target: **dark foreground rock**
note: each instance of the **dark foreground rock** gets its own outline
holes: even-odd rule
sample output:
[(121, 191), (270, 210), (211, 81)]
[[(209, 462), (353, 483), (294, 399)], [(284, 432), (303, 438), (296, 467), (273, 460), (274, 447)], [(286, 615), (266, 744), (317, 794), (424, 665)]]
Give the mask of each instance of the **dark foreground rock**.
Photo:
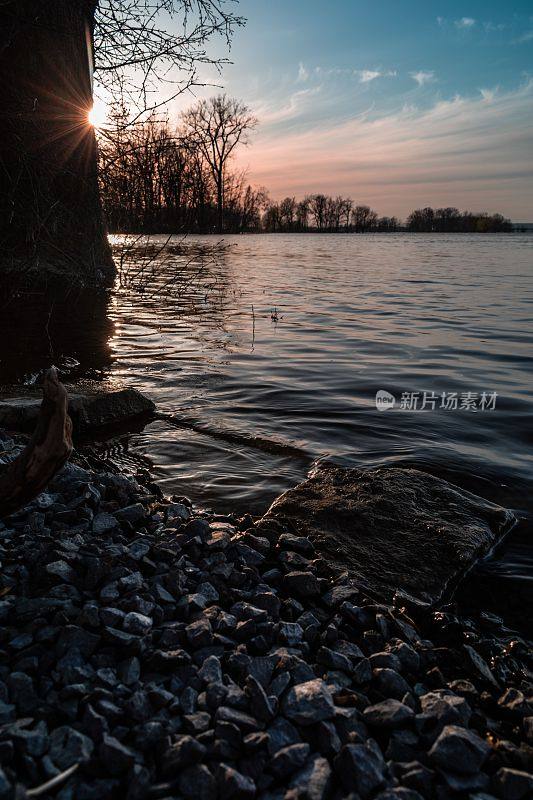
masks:
[(533, 665), (528, 645), (489, 614), (463, 620), (450, 605), (437, 612), (413, 608), (414, 620), (399, 595), (393, 605), (378, 604), (351, 583), (335, 578), (310, 541), (296, 537), (277, 521), (213, 517), (196, 513), (186, 498), (163, 499), (145, 474), (134, 480), (113, 473), (88, 471), (70, 463), (33, 504), (0, 524), (0, 799), (13, 800), (38, 796), (47, 800), (146, 800), (185, 798), (192, 800), (340, 800), (519, 799), (531, 797), (533, 714), (531, 683)]
[(365, 471), (321, 464), (306, 480), (277, 499), (266, 514), (265, 519), (279, 519), (289, 523), (297, 533), (310, 538), (319, 553), (349, 572), (358, 584), (377, 598), (390, 601), (398, 588), (427, 603), (439, 602), (474, 563), (489, 552), (515, 522), (512, 512), (419, 470), (387, 467)]
[[(155, 411), (155, 403), (135, 389), (127, 388), (126, 389), (103, 391), (95, 390), (82, 393), (69, 393), (68, 411), (76, 434), (86, 434), (101, 428), (126, 424), (142, 417), (153, 415)], [(39, 412), (41, 397), (8, 397), (0, 400), (0, 427), (15, 431), (28, 431), (34, 428)]]

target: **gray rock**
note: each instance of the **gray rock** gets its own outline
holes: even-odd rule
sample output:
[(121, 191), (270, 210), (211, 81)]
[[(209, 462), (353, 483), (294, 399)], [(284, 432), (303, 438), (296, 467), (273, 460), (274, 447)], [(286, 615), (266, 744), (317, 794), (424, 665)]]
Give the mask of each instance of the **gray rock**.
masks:
[(135, 753), (125, 746), (114, 737), (105, 733), (99, 749), (99, 756), (108, 771), (113, 775), (118, 775), (127, 771), (133, 764), (135, 760)]
[(102, 512), (94, 516), (92, 524), (93, 533), (100, 535), (113, 530), (119, 527), (119, 523), (115, 516), (106, 512)]
[(283, 579), (284, 586), (288, 593), (296, 596), (304, 598), (317, 596), (320, 592), (319, 585), (316, 577), (313, 573), (305, 571), (293, 571), (286, 574)]
[(289, 787), (305, 794), (306, 800), (325, 800), (329, 793), (331, 778), (331, 767), (326, 759), (318, 756), (316, 756), (306, 764), (306, 766), (292, 777), (289, 783)]
[(439, 767), (445, 772), (450, 772), (462, 774), (470, 774), (478, 772), (490, 752), (491, 748), (489, 744), (472, 731), (455, 725), (448, 725), (443, 730), (433, 745), (428, 754), (432, 763)]
[(416, 718), (416, 726), (420, 733), (429, 734), (433, 739), (437, 737), (445, 726), (450, 724), (467, 726), (471, 716), (471, 711), (470, 707), (465, 699), (447, 690), (437, 690), (421, 696), (419, 699), (422, 711)]
[(234, 797), (237, 800), (247, 800), (254, 797), (256, 793), (256, 786), (254, 781), (249, 777), (244, 775), (235, 769), (225, 764), (220, 764), (217, 775), (219, 790), (221, 800), (229, 800)]
[(377, 690), (387, 697), (393, 697), (397, 700), (401, 700), (407, 692), (411, 692), (411, 688), (405, 679), (396, 670), (385, 667), (381, 667), (372, 671), (373, 677)]
[(310, 746), (306, 743), (300, 743), (287, 746), (277, 751), (269, 763), (269, 770), (277, 780), (285, 780), (297, 770), (302, 768), (306, 761), (310, 753)]
[(287, 720), (278, 716), (267, 730), (268, 740), (268, 751), (271, 756), (284, 747), (301, 742), (300, 736), (296, 728)]
[(125, 615), (123, 622), (123, 629), (126, 631), (136, 635), (144, 635), (150, 632), (153, 622), (151, 618), (137, 612), (130, 612)]
[(330, 693), (324, 681), (316, 679), (292, 687), (287, 693), (282, 704), (283, 712), (291, 721), (304, 726), (313, 724), (320, 721), (332, 718), (335, 713), (335, 707)]
[(335, 760), (335, 772), (342, 785), (347, 792), (356, 792), (364, 800), (369, 797), (385, 784), (385, 772), (386, 766), (378, 746), (373, 740), (369, 740), (364, 744), (353, 744), (345, 745)]
[(403, 588), (416, 598), (436, 603), (444, 594), (448, 586), (458, 580), (475, 561), (489, 552), (515, 520), (511, 512), (435, 477), (418, 470), (388, 467), (364, 471), (323, 464), (311, 472), (308, 479), (276, 500), (261, 522), (286, 518), (313, 542), (318, 552), (335, 562), (375, 596), (391, 601), (396, 589)]
[(47, 564), (45, 570), (48, 574), (68, 583), (76, 583), (76, 574), (72, 567), (66, 562), (62, 560), (58, 560), (58, 561)]
[(200, 761), (204, 756), (206, 752), (205, 746), (189, 735), (179, 735), (174, 743), (163, 753), (161, 761), (162, 772), (164, 777), (171, 777), (178, 774), (184, 768), (189, 765)]
[(395, 787), (397, 788), (388, 789), (379, 793), (374, 800), (424, 800), (423, 796), (418, 791), (403, 787)]
[(214, 655), (211, 655), (206, 658), (201, 667), (198, 673), (201, 680), (208, 684), (213, 683), (222, 683), (222, 671), (220, 661), (218, 657)]
[(187, 800), (216, 800), (217, 794), (217, 785), (215, 779), (205, 765), (196, 764), (184, 770), (179, 777), (179, 788), (181, 792)]
[(363, 712), (364, 721), (371, 727), (390, 729), (403, 727), (409, 723), (414, 717), (414, 711), (406, 705), (395, 699), (389, 699), (368, 707)]
[(50, 736), (49, 754), (53, 762), (60, 770), (64, 770), (76, 763), (82, 763), (89, 760), (93, 752), (94, 746), (92, 741), (88, 737), (71, 727), (67, 726), (63, 726), (53, 730)]
[[(68, 411), (73, 423), (75, 432), (88, 432), (105, 426), (131, 422), (142, 416), (151, 417), (156, 408), (152, 401), (133, 388), (126, 389), (105, 391), (99, 390), (82, 394), (69, 392)], [(41, 401), (41, 397), (15, 397), (3, 398), (0, 402), (0, 427), (5, 427), (11, 430), (24, 431), (32, 430), (38, 417)], [(26, 395), (32, 390), (25, 386)]]

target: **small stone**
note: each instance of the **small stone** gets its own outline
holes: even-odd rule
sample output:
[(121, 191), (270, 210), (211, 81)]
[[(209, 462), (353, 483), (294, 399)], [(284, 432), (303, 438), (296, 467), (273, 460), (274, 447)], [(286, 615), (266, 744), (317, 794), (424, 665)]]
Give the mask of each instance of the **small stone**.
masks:
[(445, 771), (451, 771), (462, 774), (470, 774), (475, 773), (479, 770), (486, 759), (491, 749), (489, 744), (472, 731), (455, 725), (448, 725), (443, 730), (428, 753), (431, 762)]
[(304, 571), (294, 571), (286, 574), (283, 579), (283, 583), (285, 588), (289, 594), (293, 594), (297, 597), (307, 598), (316, 596), (320, 594), (320, 590), (317, 578), (312, 572)]
[(212, 654), (205, 659), (198, 673), (200, 679), (207, 683), (222, 683), (222, 671), (220, 661), (218, 657)]
[(118, 775), (128, 770), (133, 764), (135, 760), (135, 754), (130, 749), (126, 747), (114, 737), (108, 734), (104, 734), (102, 742), (99, 749), (100, 758), (108, 771), (113, 775)]
[(526, 800), (533, 797), (533, 774), (515, 769), (503, 767), (498, 770), (494, 778), (494, 784), (498, 791), (499, 796), (504, 800)]
[(189, 643), (195, 650), (210, 645), (213, 639), (213, 634), (211, 624), (207, 617), (201, 617), (201, 618), (186, 626), (185, 631)]
[(331, 778), (331, 769), (327, 760), (323, 757), (315, 756), (312, 760), (308, 761), (304, 767), (291, 778), (289, 786), (299, 792), (302, 788), (305, 793), (306, 800), (326, 800), (329, 794)]
[(483, 678), (489, 683), (496, 688), (499, 688), (499, 685), (486, 662), (470, 645), (463, 645), (463, 650), (469, 663), (476, 673)]
[(93, 533), (100, 535), (106, 533), (119, 527), (119, 524), (115, 516), (105, 512), (103, 512), (96, 515), (95, 516), (92, 523), (92, 527)]
[(373, 678), (376, 684), (378, 691), (384, 696), (402, 700), (405, 694), (411, 692), (411, 688), (402, 676), (393, 669), (385, 668), (378, 668), (373, 670)]
[(185, 766), (201, 761), (206, 752), (205, 746), (189, 735), (180, 735), (176, 740), (164, 753), (162, 757), (161, 763), (163, 775), (167, 777), (173, 776), (180, 772)]
[(304, 631), (298, 623), (292, 622), (280, 622), (279, 625), (278, 635), (279, 641), (290, 646), (298, 645), (303, 639)]
[(190, 766), (181, 773), (179, 779), (179, 788), (182, 794), (189, 800), (216, 800), (217, 794), (217, 785), (215, 780), (208, 769), (205, 765), (195, 764), (194, 766)]
[(389, 699), (368, 707), (363, 712), (364, 721), (371, 727), (390, 729), (402, 727), (411, 721), (415, 716), (413, 710), (401, 702), (395, 699)]
[(269, 770), (276, 779), (280, 780), (284, 780), (304, 765), (310, 753), (310, 746), (306, 743), (288, 745), (277, 752), (269, 763)]
[(325, 683), (320, 678), (296, 685), (290, 689), (283, 701), (283, 711), (286, 717), (300, 725), (310, 725), (323, 720), (332, 718), (335, 713), (335, 707), (330, 693)]
[(378, 746), (373, 740), (369, 740), (364, 744), (349, 744), (344, 746), (335, 760), (335, 771), (341, 783), (347, 792), (354, 791), (364, 800), (385, 784), (385, 763)]
[(230, 798), (235, 798), (235, 800), (246, 800), (255, 796), (256, 792), (256, 784), (251, 778), (239, 772), (235, 769), (225, 764), (220, 764), (217, 776), (220, 795), (221, 800), (230, 800)]
[(143, 614), (132, 611), (125, 615), (123, 622), (123, 629), (126, 631), (136, 635), (144, 635), (150, 632), (153, 622), (151, 618)]
[(64, 770), (78, 762), (82, 763), (88, 761), (92, 754), (94, 747), (93, 742), (89, 738), (73, 728), (68, 726), (62, 726), (51, 732), (50, 739), (49, 754), (53, 762), (59, 769)]
[(289, 745), (295, 744), (301, 741), (300, 736), (296, 728), (287, 720), (282, 717), (277, 717), (267, 730), (268, 740), (268, 751), (270, 755), (273, 755), (281, 749)]
[(46, 572), (50, 575), (56, 577), (65, 582), (70, 584), (75, 582), (77, 577), (75, 572), (69, 564), (63, 560), (58, 560), (58, 561), (47, 564), (45, 568)]
[(134, 525), (145, 519), (146, 513), (144, 506), (140, 503), (138, 503), (124, 507), (114, 513), (115, 518), (121, 522), (128, 522)]
[(395, 787), (381, 792), (376, 796), (375, 800), (424, 800), (423, 796), (418, 791), (403, 787)]

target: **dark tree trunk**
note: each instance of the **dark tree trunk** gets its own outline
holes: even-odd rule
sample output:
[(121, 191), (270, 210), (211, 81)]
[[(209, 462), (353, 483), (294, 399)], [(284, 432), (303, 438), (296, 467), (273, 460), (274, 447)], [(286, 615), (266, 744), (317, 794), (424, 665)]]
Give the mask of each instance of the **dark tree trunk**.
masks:
[(217, 232), (222, 235), (224, 228), (224, 209), (223, 176), (217, 176)]
[(102, 216), (97, 179), (97, 157), (95, 136), (87, 116), (92, 104), (92, 22), (96, 2), (85, 0), (13, 0), (0, 6), (0, 268), (32, 276), (59, 276), (80, 284), (103, 285), (111, 283), (115, 273)]

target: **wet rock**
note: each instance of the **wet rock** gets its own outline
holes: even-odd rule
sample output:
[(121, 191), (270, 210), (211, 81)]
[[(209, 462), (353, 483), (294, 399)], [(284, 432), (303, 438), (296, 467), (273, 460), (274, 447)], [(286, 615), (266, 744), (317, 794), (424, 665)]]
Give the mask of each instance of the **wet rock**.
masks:
[(391, 600), (396, 590), (401, 588), (423, 601), (434, 603), (442, 597), (448, 586), (456, 581), (479, 558), (487, 554), (515, 519), (511, 512), (435, 477), (417, 470), (387, 467), (364, 471), (323, 464), (311, 472), (308, 479), (276, 500), (262, 521), (288, 519), (301, 535), (307, 536), (319, 552), (349, 571), (359, 586), (386, 600)]
[(283, 711), (286, 717), (293, 722), (304, 726), (332, 718), (335, 712), (333, 700), (325, 682), (319, 679), (315, 679), (292, 687), (288, 692), (283, 701)]

